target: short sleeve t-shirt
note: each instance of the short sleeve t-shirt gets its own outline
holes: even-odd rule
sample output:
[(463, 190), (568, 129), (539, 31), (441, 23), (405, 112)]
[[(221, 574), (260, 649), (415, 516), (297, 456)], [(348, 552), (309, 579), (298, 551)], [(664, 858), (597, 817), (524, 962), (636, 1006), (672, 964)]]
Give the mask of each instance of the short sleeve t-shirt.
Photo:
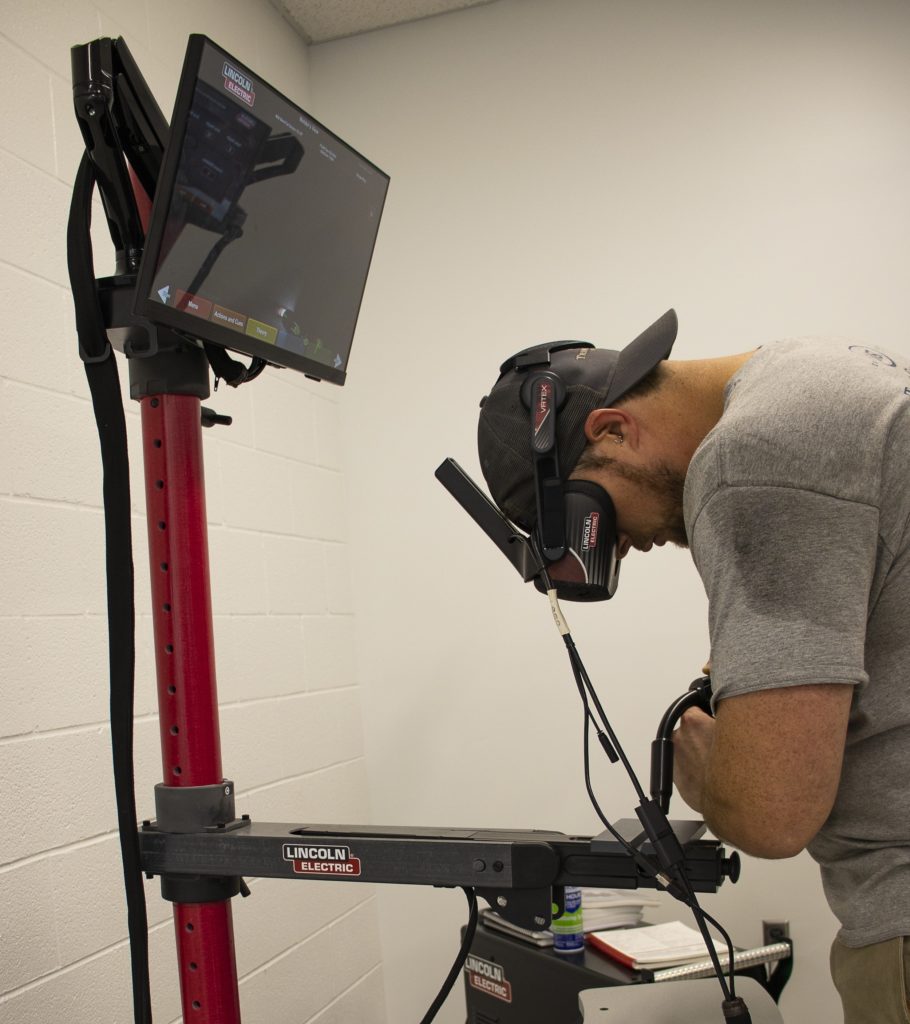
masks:
[(845, 341), (801, 339), (773, 343), (757, 351), (728, 382), (723, 417), (696, 451), (686, 476), (684, 509), (691, 552), (708, 594), (713, 686), (716, 701), (762, 689), (838, 682), (854, 689), (841, 781), (833, 811), (808, 849), (820, 865), (827, 899), (841, 923), (841, 940), (858, 947), (910, 932), (910, 543), (910, 359)]

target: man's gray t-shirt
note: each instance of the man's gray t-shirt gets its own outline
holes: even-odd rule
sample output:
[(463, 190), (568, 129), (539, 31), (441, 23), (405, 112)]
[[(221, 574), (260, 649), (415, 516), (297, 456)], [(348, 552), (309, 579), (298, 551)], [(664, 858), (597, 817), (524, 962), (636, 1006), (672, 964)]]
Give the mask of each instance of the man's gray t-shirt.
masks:
[(757, 351), (727, 384), (723, 417), (695, 453), (685, 483), (685, 518), (692, 554), (708, 594), (713, 688), (717, 700), (749, 692), (796, 685), (841, 683), (855, 687), (841, 778), (834, 809), (807, 849), (820, 865), (827, 898), (842, 925), (840, 939), (856, 947), (910, 932), (910, 583), (910, 359), (847, 342), (807, 339), (773, 343)]

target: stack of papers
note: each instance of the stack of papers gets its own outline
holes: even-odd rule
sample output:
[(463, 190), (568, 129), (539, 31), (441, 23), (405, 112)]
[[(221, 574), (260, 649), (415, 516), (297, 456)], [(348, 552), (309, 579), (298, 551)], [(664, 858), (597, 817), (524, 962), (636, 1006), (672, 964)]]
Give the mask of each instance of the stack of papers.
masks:
[(606, 929), (637, 925), (641, 922), (645, 907), (657, 907), (661, 903), (655, 898), (640, 895), (633, 890), (624, 890), (582, 887), (582, 898), (583, 924), (586, 933)]
[[(587, 938), (590, 945), (628, 967), (638, 970), (646, 969), (652, 970), (706, 959), (709, 955), (704, 939), (699, 931), (678, 921), (636, 928), (603, 930), (590, 933)], [(727, 953), (726, 944), (712, 938), (716, 950), (720, 953)]]

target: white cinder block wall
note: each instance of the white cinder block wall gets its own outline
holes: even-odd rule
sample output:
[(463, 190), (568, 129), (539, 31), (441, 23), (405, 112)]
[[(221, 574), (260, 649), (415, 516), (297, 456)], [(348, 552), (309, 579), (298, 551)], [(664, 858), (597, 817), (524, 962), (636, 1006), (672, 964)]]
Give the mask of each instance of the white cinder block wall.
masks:
[[(44, 0), (0, 0), (0, 58), (7, 84), (0, 138), (0, 446), (0, 651), (0, 1022), (26, 1024), (66, 1019), (74, 1024), (119, 1024), (131, 1018), (126, 932), (109, 749), (100, 459), (88, 394), (76, 347), (64, 252), (67, 208), (81, 143), (71, 104), (69, 47), (102, 35), (124, 35), (167, 117), (170, 113), (188, 32), (205, 32), (305, 106), (309, 98), (308, 50), (267, 0)], [(309, 384), (298, 374), (270, 372), (239, 393), (223, 387), (208, 404), (234, 417), (234, 426), (205, 432), (205, 451), (224, 768), (238, 785), (238, 809), (260, 820), (363, 821), (368, 816), (359, 693), (355, 664), (338, 388)], [(375, 896), (368, 886), (251, 881), (252, 898), (233, 902), (244, 1021), (330, 1024), (385, 1021)], [(137, 455), (133, 474), (134, 546), (137, 575), (137, 795), (140, 817), (153, 817), (152, 789), (161, 776), (149, 605), (142, 477)], [(171, 912), (152, 881), (148, 886), (155, 1021), (170, 1022), (181, 1016)], [(127, 401), (132, 450), (138, 451), (138, 407)], [(95, 268), (100, 275), (113, 270), (109, 249), (98, 245)], [(105, 238), (100, 209), (94, 235)]]

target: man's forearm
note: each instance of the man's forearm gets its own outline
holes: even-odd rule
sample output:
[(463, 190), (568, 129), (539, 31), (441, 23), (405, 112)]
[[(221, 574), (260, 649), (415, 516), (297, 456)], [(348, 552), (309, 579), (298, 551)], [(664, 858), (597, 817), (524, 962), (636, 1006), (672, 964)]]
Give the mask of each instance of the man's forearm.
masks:
[(716, 836), (746, 852), (764, 858), (793, 857), (808, 845), (831, 813), (839, 781), (853, 688), (835, 684), (813, 684), (749, 693), (719, 702), (714, 719), (693, 708), (685, 713), (673, 738), (676, 751), (675, 777), (681, 796), (700, 813)]
[(795, 856), (805, 847), (799, 834), (790, 834), (781, 821), (765, 820), (765, 816), (751, 804), (748, 794), (732, 792), (726, 780), (713, 778), (709, 764), (702, 791), (701, 812), (707, 826), (715, 836), (745, 853), (762, 858), (777, 859)]

